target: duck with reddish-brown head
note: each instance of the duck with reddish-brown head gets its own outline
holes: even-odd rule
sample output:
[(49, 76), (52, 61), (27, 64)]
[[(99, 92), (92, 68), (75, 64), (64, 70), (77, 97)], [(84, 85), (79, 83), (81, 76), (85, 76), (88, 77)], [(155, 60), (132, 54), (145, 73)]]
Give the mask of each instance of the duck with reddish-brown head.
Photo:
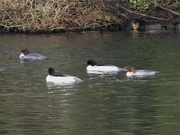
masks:
[(22, 60), (42, 60), (47, 59), (47, 57), (37, 53), (30, 53), (28, 49), (27, 48), (22, 50), (21, 49), (21, 54), (19, 55), (19, 59)]
[(137, 76), (141, 77), (146, 76), (150, 76), (154, 75), (158, 73), (158, 71), (146, 70), (137, 70), (133, 67), (129, 66), (127, 66), (123, 68), (125, 72), (126, 71), (127, 71), (126, 76), (130, 77), (132, 76), (136, 76), (139, 77)]

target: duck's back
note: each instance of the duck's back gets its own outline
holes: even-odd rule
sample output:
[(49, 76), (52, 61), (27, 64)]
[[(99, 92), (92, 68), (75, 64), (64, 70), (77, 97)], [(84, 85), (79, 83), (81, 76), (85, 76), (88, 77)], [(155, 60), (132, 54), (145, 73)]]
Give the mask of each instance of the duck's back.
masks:
[(87, 65), (87, 72), (98, 72), (102, 73), (100, 72), (105, 73), (110, 73), (114, 72), (115, 73), (121, 71), (122, 69), (116, 66), (112, 65), (108, 65), (98, 66), (99, 65), (93, 66), (89, 65), (88, 67)]
[(26, 55), (21, 54), (19, 57), (21, 60), (40, 60), (47, 59), (47, 57), (40, 54), (34, 53), (30, 53)]
[(58, 84), (73, 84), (82, 82), (82, 80), (77, 77), (68, 75), (58, 76), (54, 76), (48, 75), (46, 78), (46, 82)]
[(134, 72), (127, 72), (127, 76), (149, 76), (154, 75), (158, 73), (157, 71), (145, 70), (137, 70)]

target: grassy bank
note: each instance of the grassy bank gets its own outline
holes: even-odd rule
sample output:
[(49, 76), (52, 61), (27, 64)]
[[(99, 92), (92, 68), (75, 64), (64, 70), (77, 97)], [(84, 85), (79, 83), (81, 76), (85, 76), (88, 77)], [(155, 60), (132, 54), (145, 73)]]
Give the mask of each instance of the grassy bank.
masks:
[[(155, 4), (162, 3), (163, 0), (156, 1), (156, 3), (152, 3), (152, 1), (144, 0), (138, 0), (143, 3), (133, 3), (133, 0), (72, 0), (12, 0), (0, 0), (0, 20), (1, 18), (0, 27), (0, 31), (3, 32), (48, 32), (65, 31), (88, 30), (97, 30), (101, 29), (102, 30), (115, 29), (117, 30), (122, 29), (126, 26), (128, 22), (138, 18), (139, 19), (143, 18), (147, 20), (147, 24), (149, 19), (162, 22), (165, 21), (169, 21), (173, 19), (175, 15), (170, 14), (169, 11), (167, 14), (165, 11), (161, 12), (157, 15)], [(167, 3), (171, 1), (166, 1), (166, 3), (171, 5), (174, 10), (178, 10), (178, 6), (173, 4), (178, 4), (175, 2)]]

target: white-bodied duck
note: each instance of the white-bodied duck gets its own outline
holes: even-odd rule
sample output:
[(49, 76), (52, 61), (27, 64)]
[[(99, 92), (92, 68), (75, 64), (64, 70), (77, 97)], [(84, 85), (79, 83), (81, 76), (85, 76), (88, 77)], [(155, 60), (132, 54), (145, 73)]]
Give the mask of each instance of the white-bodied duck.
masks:
[(91, 73), (104, 74), (116, 74), (121, 71), (123, 70), (123, 69), (114, 65), (98, 65), (97, 62), (96, 62), (93, 60), (89, 60), (86, 62), (87, 68), (86, 66), (87, 73)]
[(28, 49), (27, 48), (22, 50), (21, 49), (21, 54), (19, 55), (19, 59), (22, 60), (42, 60), (47, 59), (47, 57), (37, 53), (30, 53)]
[(47, 75), (46, 80), (47, 83), (52, 83), (62, 85), (68, 85), (81, 83), (83, 81), (79, 78), (74, 76), (63, 74), (55, 74), (55, 72), (53, 68), (49, 68), (48, 71), (49, 75)]
[(138, 76), (140, 77), (147, 76), (152, 76), (158, 73), (158, 71), (146, 70), (137, 70), (133, 67), (129, 66), (127, 66), (122, 69), (125, 71), (127, 71), (126, 76), (130, 77), (135, 76), (139, 77)]

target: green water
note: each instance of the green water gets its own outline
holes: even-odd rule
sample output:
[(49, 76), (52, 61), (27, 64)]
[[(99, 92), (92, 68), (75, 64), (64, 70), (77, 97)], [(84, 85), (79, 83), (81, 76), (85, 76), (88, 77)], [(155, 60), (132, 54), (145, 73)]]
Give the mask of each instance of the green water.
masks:
[[(0, 35), (0, 92), (0, 134), (3, 135), (89, 135), (168, 135), (179, 135), (180, 129), (180, 74), (179, 70), (180, 66), (180, 33), (157, 33), (153, 34), (132, 32), (133, 33), (106, 33), (90, 32), (88, 33), (74, 33), (58, 35)], [(112, 64), (123, 68), (128, 65), (133, 66), (138, 69), (147, 69), (159, 71), (161, 73), (155, 77), (145, 78), (127, 78), (123, 71), (117, 75), (90, 75), (86, 73), (86, 67), (83, 63), (89, 59), (94, 59), (100, 64)], [(82, 79), (83, 83), (72, 86), (55, 86), (47, 87), (45, 80), (47, 73), (47, 68), (52, 67), (59, 73), (63, 73), (73, 75)], [(30, 52), (40, 53), (48, 57), (48, 60), (21, 63), (18, 58), (20, 50), (25, 48), (29, 48)]]

